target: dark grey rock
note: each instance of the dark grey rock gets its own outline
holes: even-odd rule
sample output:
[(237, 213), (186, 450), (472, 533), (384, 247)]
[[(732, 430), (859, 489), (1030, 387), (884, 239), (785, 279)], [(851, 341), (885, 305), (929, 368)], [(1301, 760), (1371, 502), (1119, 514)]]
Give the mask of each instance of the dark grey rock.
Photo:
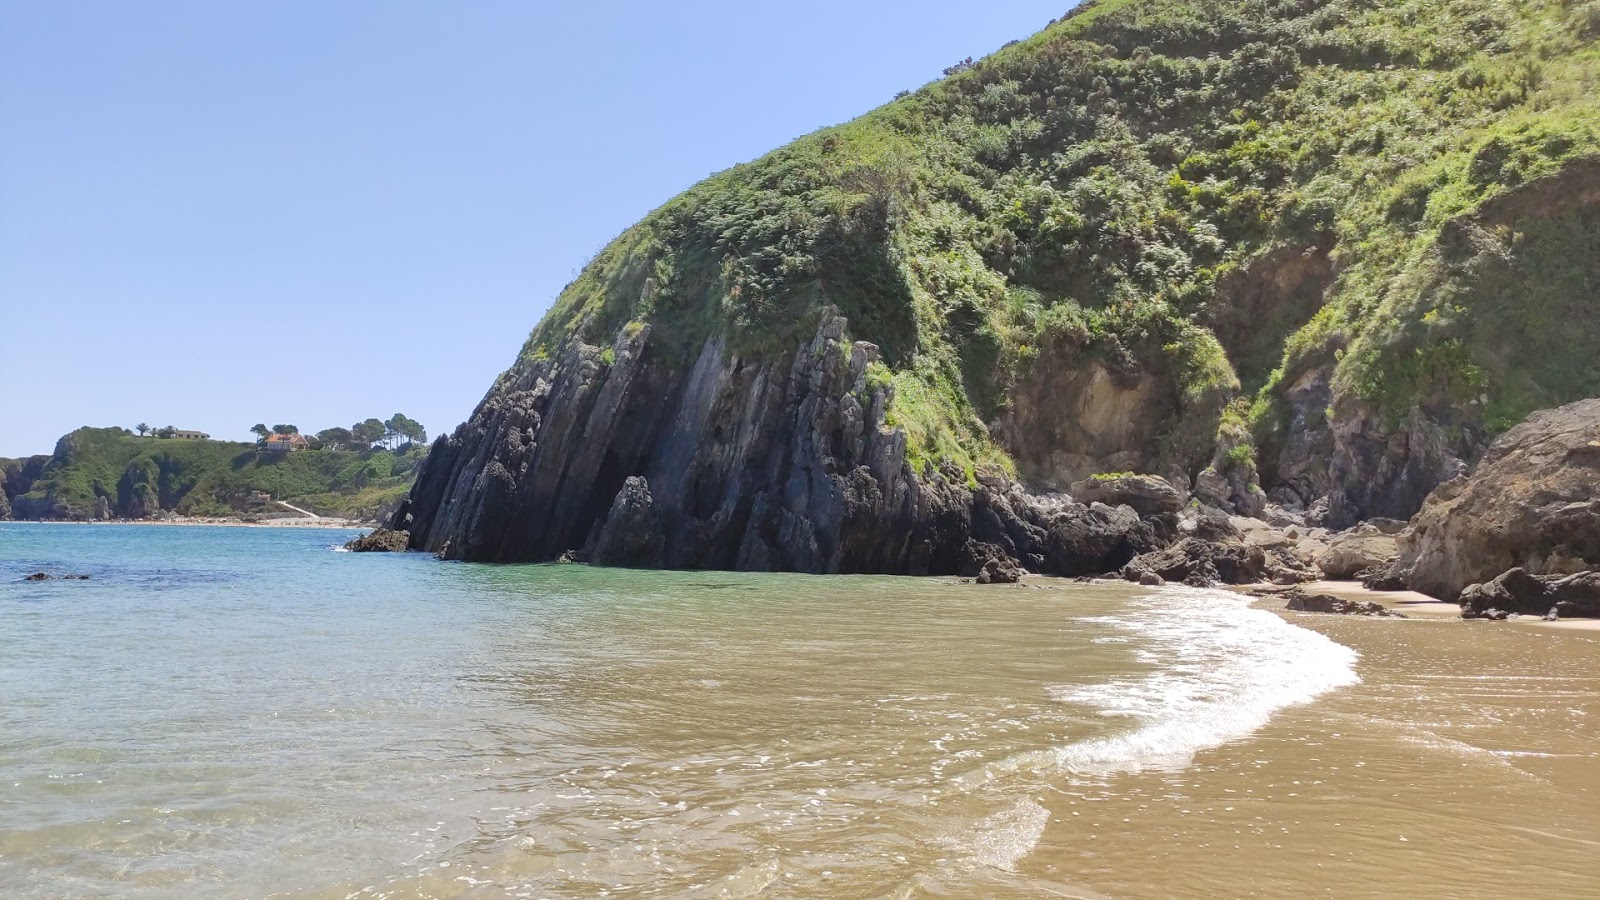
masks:
[(604, 525), (590, 554), (591, 561), (596, 565), (638, 568), (660, 568), (664, 564), (666, 540), (659, 511), (656, 507), (645, 478), (636, 476), (628, 478), (614, 500)]
[(1193, 538), (1186, 538), (1171, 547), (1141, 555), (1128, 563), (1123, 569), (1124, 579), (1137, 582), (1152, 574), (1168, 582), (1181, 582), (1192, 586), (1207, 587), (1221, 583), (1236, 585), (1255, 583), (1260, 580), (1266, 567), (1266, 555), (1260, 547), (1237, 542), (1214, 542)]
[(527, 357), (502, 377), (465, 425), (436, 441), (406, 502), (396, 511), (391, 526), (410, 530), (412, 546), (450, 559), (545, 562), (574, 547), (590, 548), (595, 564), (825, 573), (954, 574), (972, 563), (968, 541), (992, 545), (1010, 566), (1067, 576), (1113, 572), (1137, 555), (1165, 545), (1164, 525), (1128, 509), (1028, 493), (998, 473), (983, 473), (975, 486), (955, 467), (915, 470), (907, 460), (905, 431), (884, 424), (893, 385), (867, 377), (879, 350), (869, 343), (848, 341), (845, 319), (828, 311), (810, 340), (789, 353), (743, 357), (713, 336), (687, 365), (652, 343), (652, 328), (623, 329), (609, 351), (574, 340), (545, 357)]
[(1364, 616), (1404, 618), (1401, 614), (1390, 611), (1378, 603), (1341, 598), (1330, 595), (1313, 595), (1298, 591), (1292, 591), (1285, 595), (1287, 599), (1286, 609), (1293, 611)]
[(1536, 576), (1521, 568), (1514, 568), (1485, 583), (1471, 585), (1462, 591), (1459, 599), (1464, 619), (1492, 619), (1505, 618), (1501, 614), (1536, 615), (1548, 618), (1600, 617), (1600, 572), (1588, 572), (1565, 576)]

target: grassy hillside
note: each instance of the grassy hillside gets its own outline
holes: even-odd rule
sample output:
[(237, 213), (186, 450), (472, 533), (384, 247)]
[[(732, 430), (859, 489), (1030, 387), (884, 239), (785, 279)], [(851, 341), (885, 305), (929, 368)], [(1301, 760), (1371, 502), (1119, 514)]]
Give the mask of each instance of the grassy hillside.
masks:
[(405, 452), (312, 450), (270, 454), (251, 444), (216, 441), (187, 441), (135, 436), (121, 428), (84, 428), (62, 437), (53, 453), (27, 484), (5, 484), (13, 518), (87, 518), (99, 513), (140, 519), (161, 509), (186, 515), (227, 515), (251, 509), (245, 500), (256, 490), (324, 515), (369, 517), (403, 497), (426, 450), (419, 447)]
[[(1042, 357), (1152, 376), (1163, 385), (1172, 416), (1155, 438), (1192, 471), (1221, 446), (1238, 465), (1250, 465), (1253, 443), (1280, 444), (1291, 425), (1287, 392), (1305, 373), (1327, 369), (1335, 397), (1325, 414), (1401, 417), (1427, 408), (1459, 434), (1482, 435), (1507, 427), (1531, 410), (1600, 392), (1593, 347), (1600, 346), (1600, 214), (1586, 204), (1600, 189), (1600, 1), (1554, 0), (1101, 0), (957, 74), (695, 186), (616, 238), (567, 288), (523, 349), (523, 365), (549, 357), (569, 339), (607, 346), (621, 330), (652, 322), (654, 345), (687, 361), (712, 331), (727, 331), (733, 353), (786, 352), (828, 303), (845, 311), (854, 337), (880, 343), (886, 363), (875, 375), (897, 386), (890, 420), (907, 428), (913, 459), (1012, 467), (990, 431)], [(1301, 427), (1327, 427), (1321, 409)]]

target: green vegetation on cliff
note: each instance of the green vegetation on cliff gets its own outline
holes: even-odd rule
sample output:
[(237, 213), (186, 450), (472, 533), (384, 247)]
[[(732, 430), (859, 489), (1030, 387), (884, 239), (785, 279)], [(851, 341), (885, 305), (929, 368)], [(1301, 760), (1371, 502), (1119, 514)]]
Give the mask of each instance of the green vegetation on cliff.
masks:
[(231, 515), (257, 509), (251, 498), (257, 491), (324, 515), (367, 518), (396, 503), (407, 492), (426, 450), (418, 446), (403, 452), (314, 450), (285, 453), (264, 451), (253, 444), (216, 441), (167, 440), (135, 436), (122, 428), (83, 428), (62, 437), (51, 457), (33, 457), (30, 472), (22, 473), (23, 461), (0, 461), (0, 472), (16, 468), (20, 477), (7, 479), (4, 487), (12, 518), (78, 519), (100, 517), (145, 518), (160, 510), (186, 515)]
[[(1586, 0), (1101, 0), (971, 66), (840, 127), (826, 129), (695, 186), (619, 236), (566, 289), (524, 349), (523, 364), (550, 358), (569, 339), (608, 347), (622, 330), (650, 322), (654, 347), (687, 363), (711, 333), (726, 332), (732, 353), (789, 353), (830, 303), (850, 318), (852, 336), (879, 344), (896, 391), (889, 421), (906, 427), (913, 460), (1011, 466), (991, 427), (1007, 415), (1030, 371), (1044, 362), (1149, 379), (1168, 413), (1151, 437), (1165, 460), (1194, 472), (1219, 452), (1241, 467), (1254, 458), (1237, 441), (1281, 442), (1290, 417), (1286, 392), (1307, 372), (1324, 371), (1335, 395), (1328, 412), (1395, 421), (1423, 408), (1460, 434), (1490, 434), (1537, 408), (1599, 393), (1600, 291), (1600, 1)], [(1242, 432), (1240, 396), (1256, 397)]]

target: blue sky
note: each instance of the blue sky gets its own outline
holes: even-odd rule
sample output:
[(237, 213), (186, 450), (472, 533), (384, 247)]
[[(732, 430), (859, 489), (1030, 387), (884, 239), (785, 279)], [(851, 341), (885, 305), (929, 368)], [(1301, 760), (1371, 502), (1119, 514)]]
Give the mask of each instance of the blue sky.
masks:
[(554, 298), (589, 257), (629, 224), (695, 181), (815, 129), (846, 120), (938, 76), (943, 66), (1037, 31), (1073, 2), (815, 1), (804, 5), (688, 0), (677, 3), (410, 2), (269, 0), (58, 3), (0, 0), (0, 457), (49, 452), (58, 436), (81, 425), (174, 425), (241, 440), (256, 421), (314, 430), (402, 410), (438, 434), (464, 419)]

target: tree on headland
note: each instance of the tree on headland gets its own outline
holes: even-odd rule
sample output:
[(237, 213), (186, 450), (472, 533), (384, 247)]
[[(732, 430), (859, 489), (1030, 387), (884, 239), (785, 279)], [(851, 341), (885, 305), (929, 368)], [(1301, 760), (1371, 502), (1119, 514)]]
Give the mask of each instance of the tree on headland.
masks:
[(143, 436), (151, 431), (151, 426), (142, 422), (137, 425), (135, 429), (140, 436)]
[(267, 438), (272, 432), (268, 429), (266, 425), (261, 423), (252, 426), (250, 431), (258, 436), (257, 443), (264, 443)]
[(318, 432), (315, 437), (323, 449), (338, 450), (351, 446), (354, 442), (351, 430), (340, 427), (333, 427)]
[(369, 448), (376, 442), (383, 440), (386, 430), (383, 422), (375, 418), (370, 418), (351, 427), (353, 443)]
[(298, 434), (299, 430), (297, 426), (292, 424), (277, 424), (272, 427), (272, 433), (280, 435), (285, 435)]
[(175, 434), (177, 430), (174, 425), (168, 425), (156, 431), (155, 436), (159, 438), (168, 439), (172, 438)]
[(391, 447), (399, 444), (401, 438), (413, 443), (421, 443), (426, 441), (426, 432), (420, 423), (398, 412), (384, 423), (386, 441)]

